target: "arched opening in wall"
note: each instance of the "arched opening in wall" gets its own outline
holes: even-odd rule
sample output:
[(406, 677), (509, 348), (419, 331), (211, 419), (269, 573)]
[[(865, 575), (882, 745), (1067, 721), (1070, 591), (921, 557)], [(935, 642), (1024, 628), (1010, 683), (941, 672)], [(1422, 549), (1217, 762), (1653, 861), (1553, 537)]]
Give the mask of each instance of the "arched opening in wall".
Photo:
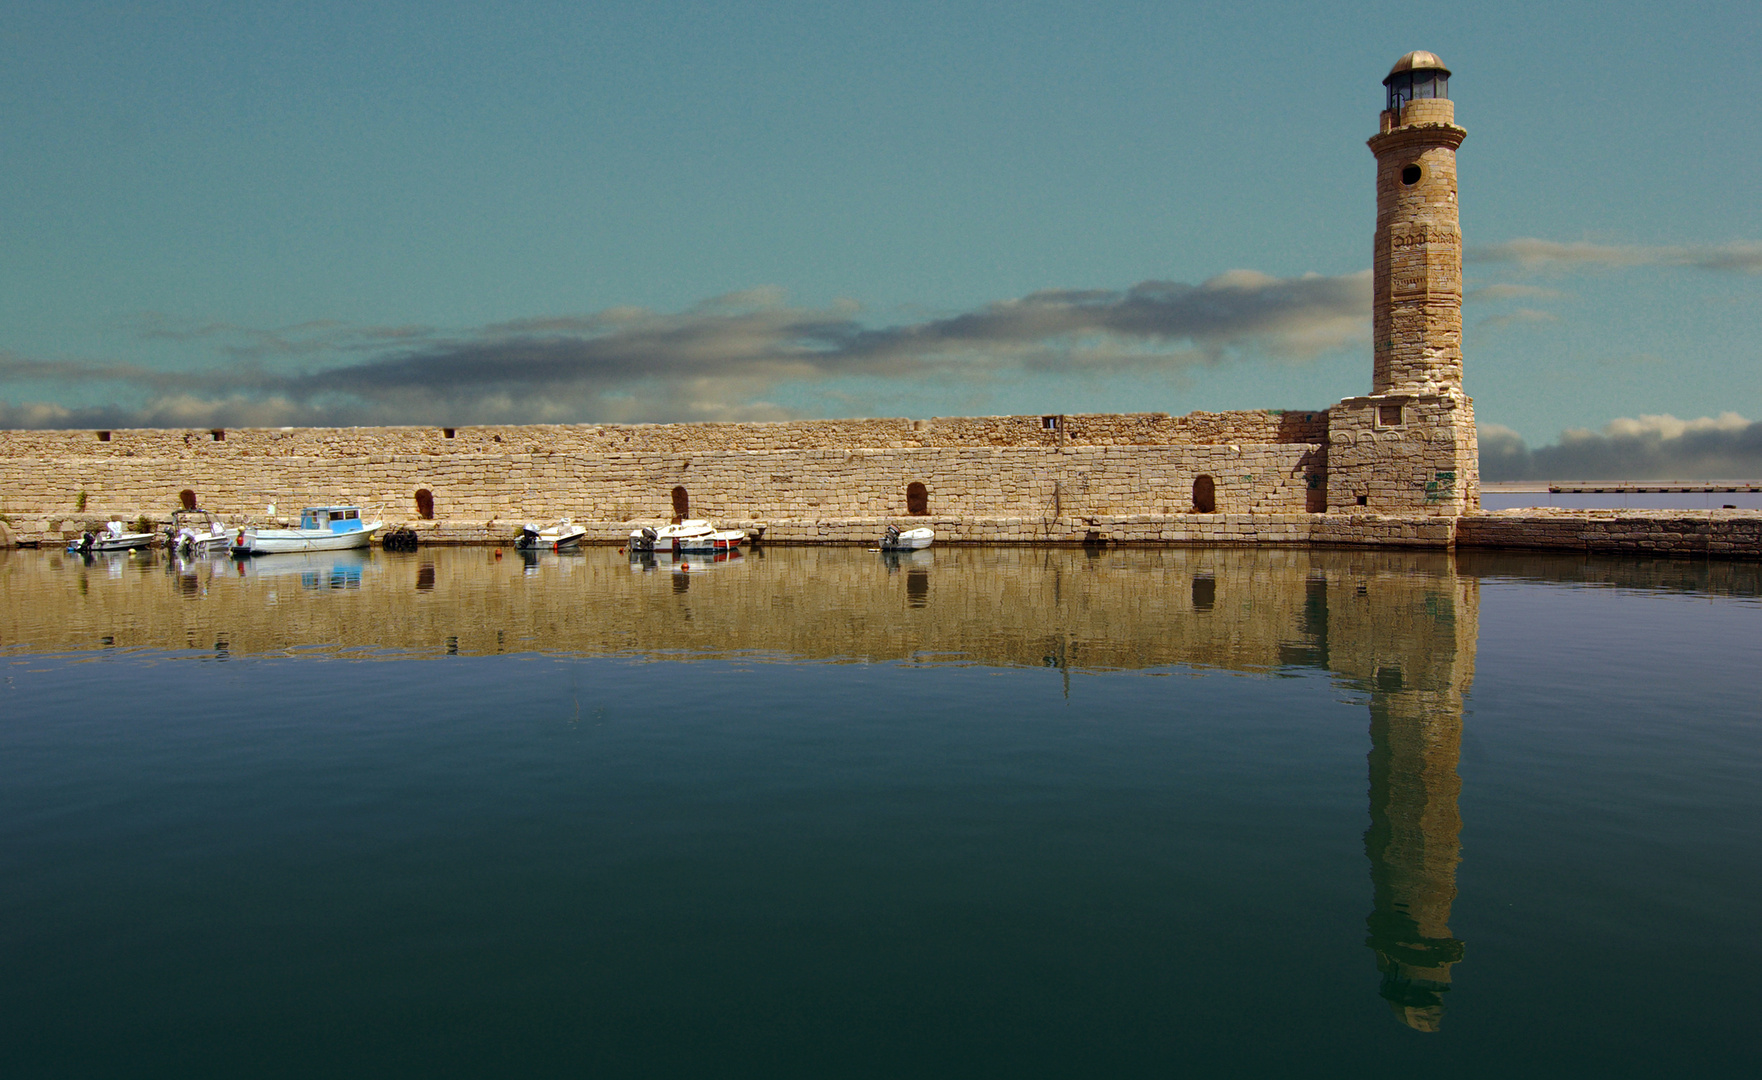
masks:
[(678, 523), (688, 518), (690, 509), (688, 491), (682, 486), (675, 486), (671, 492), (671, 499), (674, 523)]
[(924, 516), (928, 514), (928, 494), (926, 486), (921, 482), (913, 481), (906, 486), (906, 505), (908, 514), (914, 516)]
[(191, 489), (183, 489), (179, 494), (179, 498), (182, 508), (187, 511), (196, 510), (198, 503), (196, 493)]
[(1194, 481), (1192, 491), (1192, 512), (1208, 514), (1215, 512), (1215, 481), (1210, 475), (1200, 475)]
[(1328, 506), (1326, 475), (1314, 473), (1307, 476), (1306, 511), (1312, 513), (1326, 513)]
[(433, 492), (429, 489), (423, 488), (417, 490), (414, 494), (415, 504), (418, 516), (425, 520), (432, 520), (434, 516), (434, 503)]

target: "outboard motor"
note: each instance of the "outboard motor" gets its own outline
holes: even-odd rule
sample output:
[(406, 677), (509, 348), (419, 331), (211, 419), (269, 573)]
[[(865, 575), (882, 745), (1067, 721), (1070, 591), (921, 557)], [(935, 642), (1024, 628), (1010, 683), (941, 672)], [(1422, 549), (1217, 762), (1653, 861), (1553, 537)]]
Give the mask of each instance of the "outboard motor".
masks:
[(896, 525), (889, 524), (885, 531), (882, 544), (883, 547), (897, 547), (900, 536), (900, 531)]
[(536, 546), (539, 531), (536, 525), (528, 523), (523, 525), (520, 533), (515, 542), (516, 547), (522, 549), (528, 549)]
[(645, 549), (652, 549), (658, 538), (658, 533), (653, 527), (644, 527), (641, 531), (642, 542)]
[(95, 541), (94, 533), (87, 531), (82, 534), (82, 538), (79, 547), (79, 553), (83, 555), (90, 555)]

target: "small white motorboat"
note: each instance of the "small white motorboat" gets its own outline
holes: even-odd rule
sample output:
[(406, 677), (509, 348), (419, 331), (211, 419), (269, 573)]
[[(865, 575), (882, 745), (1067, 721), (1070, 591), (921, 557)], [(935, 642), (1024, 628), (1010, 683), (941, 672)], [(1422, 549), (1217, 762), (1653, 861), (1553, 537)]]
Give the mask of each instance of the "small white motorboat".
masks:
[(542, 528), (532, 523), (524, 524), (514, 546), (522, 550), (538, 550), (561, 551), (579, 544), (587, 530), (583, 527), (574, 525), (570, 519), (565, 518), (548, 527)]
[(739, 530), (717, 530), (709, 521), (701, 519), (688, 519), (677, 523), (655, 528), (646, 527), (631, 531), (628, 547), (631, 552), (716, 552), (736, 550), (748, 540), (747, 533)]
[(155, 538), (152, 532), (127, 532), (121, 521), (111, 521), (98, 533), (86, 532), (77, 540), (71, 543), (66, 550), (73, 553), (85, 554), (133, 550), (148, 547)]
[(925, 549), (930, 546), (934, 537), (934, 532), (931, 528), (923, 527), (902, 531), (896, 526), (889, 524), (879, 544), (880, 551), (904, 551)]
[(382, 520), (364, 521), (361, 508), (357, 506), (318, 506), (302, 508), (299, 528), (246, 527), (238, 530), (232, 548), (235, 555), (333, 551), (369, 547), (374, 532), (383, 526)]
[(210, 513), (201, 509), (175, 510), (165, 531), (168, 547), (178, 554), (186, 556), (227, 549), (232, 538), (226, 526)]

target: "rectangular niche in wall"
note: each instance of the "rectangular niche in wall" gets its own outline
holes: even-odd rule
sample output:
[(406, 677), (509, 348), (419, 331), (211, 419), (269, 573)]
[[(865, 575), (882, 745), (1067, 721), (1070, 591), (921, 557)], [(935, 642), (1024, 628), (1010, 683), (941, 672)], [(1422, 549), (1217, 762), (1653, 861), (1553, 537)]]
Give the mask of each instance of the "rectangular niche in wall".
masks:
[(1378, 406), (1378, 422), (1380, 426), (1399, 426), (1402, 422), (1402, 406), (1398, 404), (1383, 404)]

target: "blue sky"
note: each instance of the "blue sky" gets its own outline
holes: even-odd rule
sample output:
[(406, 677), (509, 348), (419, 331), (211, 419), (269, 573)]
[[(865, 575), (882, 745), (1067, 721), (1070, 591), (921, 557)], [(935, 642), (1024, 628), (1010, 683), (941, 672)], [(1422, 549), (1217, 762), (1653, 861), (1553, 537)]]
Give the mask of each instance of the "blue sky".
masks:
[(1367, 272), (1374, 208), (1370, 151), (1387, 67), (1410, 48), (1435, 50), (1455, 71), (1463, 229), (1469, 250), (1465, 381), (1501, 462), (1553, 443), (1593, 450), (1631, 436), (1665, 452), (1692, 435), (1745, 471), (1762, 471), (1762, 95), (1762, 20), (1753, 4), (1359, 4), (1345, 12), (1303, 4), (780, 3), (54, 4), (23, 0), (0, 26), (0, 426), (655, 420), (1319, 407), (1369, 388)]

